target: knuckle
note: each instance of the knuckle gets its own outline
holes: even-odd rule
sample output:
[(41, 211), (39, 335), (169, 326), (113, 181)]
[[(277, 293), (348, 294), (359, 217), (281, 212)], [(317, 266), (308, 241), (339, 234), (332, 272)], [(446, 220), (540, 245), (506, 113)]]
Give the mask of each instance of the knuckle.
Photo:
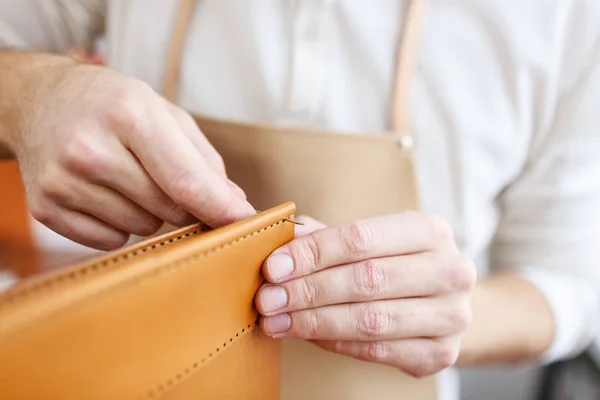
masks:
[(472, 310), (465, 300), (464, 304), (460, 304), (457, 306), (449, 308), (446, 318), (450, 327), (452, 332), (462, 332), (468, 328), (472, 321)]
[(63, 203), (68, 196), (65, 192), (62, 186), (62, 180), (61, 178), (54, 168), (48, 168), (39, 175), (36, 184), (35, 195), (44, 198), (52, 200), (58, 203)]
[(294, 258), (297, 260), (301, 260), (305, 264), (307, 268), (310, 273), (314, 272), (318, 270), (321, 263), (322, 255), (321, 257), (322, 252), (321, 248), (318, 242), (312, 234), (310, 234), (303, 237), (302, 240), (297, 242), (302, 244), (296, 247), (294, 253)]
[(153, 215), (149, 213), (145, 213), (141, 218), (138, 218), (137, 224), (133, 224), (130, 226), (136, 226), (136, 231), (132, 233), (142, 236), (149, 236), (155, 233), (160, 229), (162, 225), (162, 221)]
[[(200, 131), (197, 123), (193, 117), (184, 109), (178, 106), (171, 103), (173, 107), (171, 109), (173, 115), (178, 122), (183, 125), (192, 128), (200, 135), (202, 135), (201, 131)], [(206, 141), (208, 144), (208, 139), (204, 138)]]
[(223, 158), (220, 154), (215, 151), (210, 156), (212, 159), (212, 163), (218, 170), (225, 171), (226, 169), (225, 163)]
[(228, 192), (224, 192), (217, 188), (209, 186), (210, 182), (195, 171), (189, 170), (181, 173), (173, 181), (170, 186), (168, 193), (172, 200), (184, 210), (193, 210), (198, 209), (198, 206), (204, 206), (209, 210), (212, 216), (219, 216), (222, 224), (233, 222), (239, 218), (239, 209), (235, 207), (238, 203), (236, 202), (237, 198)]
[(145, 108), (136, 90), (127, 87), (113, 92), (110, 99), (107, 103), (104, 113), (109, 122), (118, 126), (120, 131), (134, 134), (142, 134), (145, 130), (143, 129), (146, 119), (146, 115)]
[(419, 357), (415, 357), (410, 364), (403, 368), (405, 372), (416, 378), (422, 378), (433, 374), (450, 367), (455, 364), (458, 357), (458, 347), (445, 342), (439, 342), (431, 340), (426, 348), (421, 349), (424, 350)]
[(198, 201), (198, 194), (202, 192), (205, 196), (210, 195), (211, 191), (206, 186), (205, 182), (197, 177), (199, 176), (192, 171), (186, 171), (182, 173), (172, 182), (170, 190), (172, 198), (179, 204), (180, 204), (185, 208), (192, 205)]
[(61, 162), (67, 169), (91, 178), (95, 177), (101, 172), (105, 173), (112, 168), (112, 156), (106, 151), (104, 146), (99, 143), (89, 135), (81, 133), (75, 133), (62, 149)]
[(317, 338), (321, 334), (321, 330), (322, 326), (321, 319), (316, 308), (311, 310), (306, 310), (305, 313), (305, 329), (304, 329), (306, 337), (304, 338)]
[(108, 251), (115, 250), (124, 246), (128, 242), (129, 238), (129, 234), (123, 233), (115, 233), (109, 237), (105, 238), (95, 246), (99, 249)]
[(30, 201), (29, 208), (30, 213), (34, 219), (44, 225), (49, 227), (53, 225), (55, 221), (56, 217), (56, 213), (55, 213), (50, 209), (42, 205), (39, 200)]
[(171, 201), (165, 206), (166, 211), (165, 212), (165, 220), (177, 226), (183, 226), (191, 223), (193, 217), (189, 213), (184, 210), (177, 204)]
[(356, 264), (354, 278), (355, 283), (354, 284), (357, 294), (363, 297), (372, 298), (384, 292), (388, 285), (388, 277), (384, 268), (380, 265), (378, 260), (369, 259)]
[(433, 364), (431, 373), (437, 372), (452, 366), (456, 363), (458, 356), (458, 350), (455, 346), (445, 343), (435, 343), (432, 358)]
[(240, 209), (235, 206), (239, 204), (232, 197), (228, 198), (224, 197), (219, 198), (215, 193), (207, 194), (205, 198), (209, 199), (207, 203), (213, 204), (212, 209), (213, 215), (220, 216), (223, 224), (232, 223), (240, 218)]
[(191, 116), (182, 108), (176, 104), (169, 102), (167, 103), (168, 107), (175, 118), (179, 120), (179, 119), (185, 122), (186, 123), (192, 122), (193, 120)]
[(343, 354), (346, 347), (345, 344), (345, 342), (341, 340), (337, 340), (333, 341), (333, 350), (336, 354), (337, 353)]
[(390, 314), (382, 307), (377, 305), (366, 303), (359, 312), (360, 316), (358, 319), (358, 333), (361, 338), (377, 338), (385, 334), (389, 330), (390, 320)]
[(433, 238), (438, 240), (445, 241), (454, 241), (453, 230), (449, 222), (443, 217), (439, 215), (433, 214), (422, 214), (423, 223), (425, 224), (428, 235)]
[[(299, 279), (300, 297), (304, 306), (310, 307), (314, 307), (318, 305), (321, 297), (321, 289), (318, 284), (315, 280), (304, 278), (306, 279)], [(290, 297), (294, 298), (297, 296), (292, 296)]]
[(422, 378), (430, 375), (435, 372), (432, 363), (430, 354), (424, 354), (419, 356), (415, 355), (402, 362), (402, 370), (411, 376), (415, 378)]
[(340, 237), (346, 251), (352, 255), (357, 256), (361, 256), (368, 252), (368, 250), (373, 246), (373, 233), (367, 224), (359, 221), (355, 221), (341, 226), (339, 230)]
[(459, 254), (448, 261), (442, 268), (442, 274), (449, 285), (452, 289), (460, 291), (468, 291), (474, 286), (477, 274), (476, 269), (473, 262), (465, 257)]
[(435, 372), (431, 370), (431, 369), (424, 365), (424, 363), (420, 363), (422, 364), (413, 365), (403, 368), (403, 371), (415, 378), (423, 378)]
[(390, 352), (389, 344), (382, 341), (371, 341), (373, 342), (368, 342), (363, 345), (363, 353), (361, 358), (365, 359), (365, 360), (377, 363), (383, 363), (388, 359)]

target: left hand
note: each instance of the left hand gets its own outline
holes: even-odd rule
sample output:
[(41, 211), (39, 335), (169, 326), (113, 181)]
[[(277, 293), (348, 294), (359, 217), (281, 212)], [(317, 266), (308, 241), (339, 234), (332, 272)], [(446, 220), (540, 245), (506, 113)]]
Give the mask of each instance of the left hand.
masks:
[(329, 228), (313, 220), (304, 219), (306, 226), (300, 228), (295, 239), (272, 253), (263, 266), (263, 273), (267, 281), (258, 291), (255, 304), (262, 317), (260, 324), (263, 332), (273, 337), (306, 339), (329, 351), (365, 360), (396, 367), (413, 376), (426, 376), (454, 364), (458, 356), (461, 338), (471, 321), (470, 293), (476, 278), (475, 266), (458, 251), (450, 225), (442, 218), (414, 212), (407, 212), (369, 219)]

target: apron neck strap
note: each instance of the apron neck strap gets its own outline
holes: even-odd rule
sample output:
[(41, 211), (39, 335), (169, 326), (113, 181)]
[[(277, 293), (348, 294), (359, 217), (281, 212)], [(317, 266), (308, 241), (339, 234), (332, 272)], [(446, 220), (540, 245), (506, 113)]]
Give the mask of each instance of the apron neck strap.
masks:
[[(395, 79), (390, 106), (390, 126), (393, 132), (407, 135), (411, 134), (410, 113), (410, 87), (418, 46), (420, 27), (423, 16), (426, 0), (409, 0), (405, 19), (400, 40), (398, 42)], [(176, 15), (172, 36), (168, 50), (163, 86), (163, 94), (166, 99), (174, 102), (177, 92), (180, 67), (185, 39), (197, 0), (180, 0)]]
[(426, 0), (409, 0), (408, 7), (402, 30), (401, 36), (398, 41), (396, 65), (396, 72), (392, 96), (390, 103), (390, 127), (393, 132), (405, 135), (410, 135), (412, 130), (410, 116), (411, 112), (410, 103), (411, 85), (413, 73), (413, 69), (417, 57), (421, 23), (425, 9)]
[(180, 66), (182, 57), (182, 53), (189, 25), (192, 18), (197, 0), (181, 0), (176, 11), (176, 16), (173, 27), (173, 31), (167, 54), (167, 59), (163, 83), (163, 96), (169, 101), (174, 102), (177, 94), (177, 90), (179, 79)]

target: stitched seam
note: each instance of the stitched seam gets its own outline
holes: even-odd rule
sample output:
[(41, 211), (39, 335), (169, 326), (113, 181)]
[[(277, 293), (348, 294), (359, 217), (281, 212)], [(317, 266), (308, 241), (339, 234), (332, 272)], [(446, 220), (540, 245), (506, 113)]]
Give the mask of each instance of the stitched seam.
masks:
[(26, 298), (31, 295), (46, 289), (77, 280), (86, 275), (92, 273), (99, 271), (107, 267), (116, 265), (120, 262), (140, 255), (140, 254), (166, 246), (175, 242), (210, 230), (209, 226), (201, 228), (160, 242), (152, 244), (142, 248), (122, 254), (118, 256), (71, 271), (62, 275), (58, 275), (50, 280), (40, 282), (33, 286), (16, 293), (6, 298), (0, 306), (0, 310)]
[(178, 373), (174, 376), (163, 383), (159, 383), (154, 389), (150, 389), (147, 393), (140, 398), (142, 400), (153, 399), (162, 394), (166, 391), (175, 386), (198, 370), (201, 367), (225, 351), (229, 343), (229, 347), (239, 339), (254, 330), (254, 329), (258, 324), (258, 319), (254, 321), (254, 325), (250, 324), (236, 333), (235, 336), (231, 336), (228, 342), (226, 341), (214, 350)]
[[(162, 278), (167, 274), (186, 267), (193, 262), (209, 255), (230, 247), (235, 244), (241, 242), (276, 226), (280, 225), (288, 219), (293, 217), (293, 213), (292, 215), (282, 219), (277, 222), (241, 237), (239, 237), (227, 243), (220, 245), (201, 253), (197, 253), (192, 255), (187, 258), (168, 264), (147, 273), (133, 280), (132, 284), (140, 284), (149, 279), (160, 274)], [(30, 325), (35, 322), (46, 317), (57, 310), (49, 310), (37, 316), (35, 316), (29, 319), (26, 325)], [(81, 298), (81, 301), (104, 291), (110, 290), (113, 286), (99, 289), (93, 292), (89, 292), (86, 296)], [(20, 332), (23, 332), (24, 326), (21, 326)]]

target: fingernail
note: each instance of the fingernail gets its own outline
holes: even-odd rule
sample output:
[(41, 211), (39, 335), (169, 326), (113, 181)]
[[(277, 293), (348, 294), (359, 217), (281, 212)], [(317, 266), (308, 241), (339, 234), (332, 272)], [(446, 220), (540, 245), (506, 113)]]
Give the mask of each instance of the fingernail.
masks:
[(277, 281), (286, 277), (292, 274), (294, 270), (294, 264), (293, 260), (290, 255), (283, 253), (282, 253), (269, 256), (266, 261), (267, 270), (269, 274), (273, 280)]
[(264, 322), (264, 329), (266, 334), (270, 334), (272, 335), (285, 332), (290, 328), (291, 324), (291, 319), (289, 314), (280, 314), (275, 316), (265, 317)]
[(260, 299), (264, 314), (274, 312), (283, 308), (287, 304), (288, 300), (287, 292), (282, 287), (276, 286), (267, 286), (262, 289), (260, 296), (262, 297)]
[(244, 199), (248, 198), (247, 197), (244, 191), (236, 184), (232, 181), (228, 179), (228, 183), (232, 189), (233, 189), (237, 196), (242, 198)]

